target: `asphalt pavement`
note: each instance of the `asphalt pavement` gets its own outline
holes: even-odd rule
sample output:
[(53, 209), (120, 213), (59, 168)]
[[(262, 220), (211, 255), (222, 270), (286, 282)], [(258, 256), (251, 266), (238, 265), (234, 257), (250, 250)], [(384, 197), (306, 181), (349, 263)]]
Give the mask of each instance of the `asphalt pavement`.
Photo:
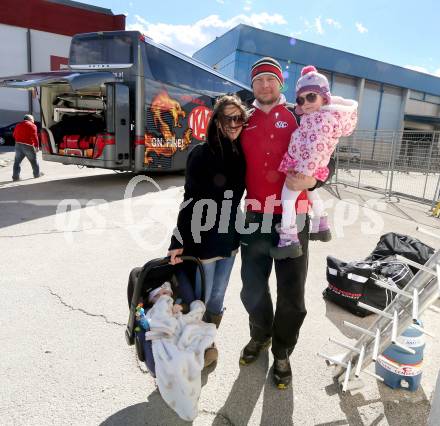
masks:
[[(123, 335), (128, 316), (126, 292), (128, 274), (133, 267), (165, 255), (182, 196), (183, 175), (177, 174), (146, 176), (42, 162), (43, 178), (33, 179), (29, 162), (23, 161), (22, 181), (11, 182), (13, 149), (0, 147), (0, 425), (187, 425), (163, 402), (152, 378), (136, 358), (134, 348), (127, 346)], [(440, 248), (440, 240), (415, 231), (418, 223), (440, 236), (440, 220), (428, 216), (426, 205), (398, 199), (388, 200), (377, 194), (341, 186), (323, 190), (335, 238), (328, 243), (311, 242), (306, 295), (308, 312), (297, 347), (291, 358), (294, 378), (292, 387), (282, 392), (273, 386), (271, 376), (272, 354), (263, 354), (254, 365), (240, 367), (238, 361), (241, 348), (248, 340), (247, 316), (240, 300), (240, 256), (236, 259), (226, 298), (226, 311), (216, 339), (220, 355), (216, 368), (202, 377), (203, 384), (196, 425), (426, 425), (440, 364), (439, 339), (427, 339), (421, 387), (415, 392), (391, 389), (367, 376), (363, 389), (342, 394), (333, 376), (334, 372), (316, 353), (320, 351), (336, 353), (341, 351), (327, 340), (330, 336), (352, 344), (357, 336), (343, 325), (344, 319), (366, 327), (374, 318), (360, 319), (323, 300), (322, 291), (326, 287), (325, 260), (329, 254), (345, 260), (363, 259), (373, 249), (381, 234), (391, 231), (411, 235), (436, 248)], [(438, 331), (439, 315), (429, 311), (423, 318), (426, 328)], [(275, 279), (271, 276), (271, 291), (275, 295)]]

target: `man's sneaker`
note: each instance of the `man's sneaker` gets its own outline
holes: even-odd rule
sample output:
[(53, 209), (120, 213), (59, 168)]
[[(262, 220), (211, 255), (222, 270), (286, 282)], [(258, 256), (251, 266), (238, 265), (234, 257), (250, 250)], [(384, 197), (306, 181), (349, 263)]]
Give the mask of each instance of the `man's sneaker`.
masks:
[(262, 351), (270, 347), (271, 342), (270, 338), (264, 342), (260, 342), (255, 340), (251, 338), (249, 342), (243, 349), (240, 358), (240, 364), (245, 365), (249, 364), (255, 361), (258, 357), (261, 351)]
[(20, 181), (20, 178), (18, 177), (13, 177), (12, 180), (14, 182)]
[(38, 178), (44, 176), (44, 173), (42, 172), (40, 172), (38, 176), (34, 176), (34, 178)]
[(274, 382), (278, 389), (286, 389), (291, 382), (292, 378), (292, 373), (289, 358), (279, 359), (275, 358), (273, 365), (273, 376)]

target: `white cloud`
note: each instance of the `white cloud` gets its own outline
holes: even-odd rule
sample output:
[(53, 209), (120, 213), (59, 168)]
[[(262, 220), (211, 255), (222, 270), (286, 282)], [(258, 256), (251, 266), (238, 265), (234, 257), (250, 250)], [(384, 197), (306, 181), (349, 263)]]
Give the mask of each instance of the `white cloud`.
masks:
[(216, 3), (224, 4), (224, 0), (215, 0), (218, 2)]
[(316, 18), (315, 19), (315, 26), (317, 33), (321, 35), (325, 33), (324, 32), (321, 21), (321, 16), (320, 16)]
[(427, 74), (433, 75), (439, 77), (440, 77), (440, 68), (432, 72), (428, 70), (428, 69), (422, 66), (414, 65), (404, 65), (404, 68), (411, 69), (411, 70), (421, 72)]
[(247, 11), (248, 13), (252, 8), (252, 0), (245, 0), (245, 6), (244, 4), (243, 10)]
[[(314, 23), (312, 23), (308, 20), (302, 17), (300, 18), (303, 22), (304, 26), (304, 31), (305, 33), (310, 32), (315, 32), (319, 34), (319, 28), (317, 28), (317, 22), (320, 22), (320, 17), (316, 18), (315, 19)], [(321, 25), (321, 29), (322, 31), (322, 27)]]
[(358, 22), (356, 22), (355, 25), (357, 29), (357, 31), (361, 33), (361, 34), (367, 32), (368, 32), (368, 30), (362, 23)]
[(331, 18), (328, 18), (324, 21), (330, 26), (332, 26), (337, 29), (341, 29), (342, 28), (341, 24), (337, 21)]
[(407, 68), (411, 70), (426, 73), (428, 73), (427, 69), (425, 67), (414, 65), (404, 65), (404, 68)]
[(306, 30), (310, 30), (312, 26), (311, 26), (310, 22), (306, 19), (302, 17), (300, 19), (302, 20), (304, 25), (306, 29)]
[(319, 17), (314, 18), (313, 23), (301, 16), (300, 19), (303, 23), (304, 27), (303, 31), (306, 33), (309, 32), (313, 32), (319, 35), (325, 34), (325, 28), (324, 24), (328, 26), (333, 28), (338, 29), (342, 28), (341, 24), (337, 21), (332, 18), (327, 18), (323, 20), (321, 16), (317, 16)]
[(184, 53), (190, 55), (197, 50), (232, 28), (241, 23), (259, 28), (263, 28), (268, 25), (284, 25), (288, 23), (283, 16), (279, 14), (270, 14), (266, 12), (249, 14), (241, 14), (237, 15), (227, 20), (223, 20), (217, 15), (210, 15), (192, 24), (187, 24), (175, 25), (163, 23), (152, 23), (137, 15), (134, 18), (134, 23), (127, 24), (127, 30), (137, 30), (157, 41)]

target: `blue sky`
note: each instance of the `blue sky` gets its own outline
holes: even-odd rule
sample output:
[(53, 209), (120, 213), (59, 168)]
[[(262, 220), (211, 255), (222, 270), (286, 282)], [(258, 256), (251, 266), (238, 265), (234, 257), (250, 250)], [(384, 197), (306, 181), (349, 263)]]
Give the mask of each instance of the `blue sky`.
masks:
[(278, 0), (188, 0), (184, 1), (168, 0), (133, 0), (129, 1), (109, 0), (91, 0), (83, 2), (103, 7), (109, 8), (116, 14), (122, 13), (127, 15), (126, 22), (127, 29), (136, 29), (169, 46), (190, 55), (195, 51), (238, 24), (243, 23), (296, 38), (424, 72), (440, 76), (440, 2), (436, 0), (369, 0), (365, 1), (329, 0), (312, 1)]

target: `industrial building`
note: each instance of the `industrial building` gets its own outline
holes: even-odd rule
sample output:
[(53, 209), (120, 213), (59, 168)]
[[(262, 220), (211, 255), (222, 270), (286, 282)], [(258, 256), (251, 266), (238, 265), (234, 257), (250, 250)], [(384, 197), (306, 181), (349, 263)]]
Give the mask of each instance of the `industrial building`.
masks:
[[(125, 30), (125, 15), (114, 15), (110, 9), (103, 8), (68, 0), (2, 0), (0, 10), (0, 76), (16, 75), (31, 72), (41, 72), (59, 70), (62, 65), (67, 64), (68, 59), (71, 36), (77, 33), (101, 31)], [(22, 119), (24, 113), (33, 112), (39, 119), (39, 107), (36, 94), (25, 91), (12, 90), (2, 88), (0, 92), (0, 127)]]
[(250, 68), (255, 61), (263, 56), (271, 56), (279, 61), (284, 71), (285, 83), (284, 93), (289, 101), (293, 101), (295, 97), (294, 88), (302, 67), (311, 63), (329, 78), (332, 94), (359, 100), (359, 117), (358, 130), (418, 130), (429, 131), (440, 130), (440, 78), (383, 62), (248, 26), (242, 23), (196, 52), (193, 57), (240, 81), (250, 84)]

